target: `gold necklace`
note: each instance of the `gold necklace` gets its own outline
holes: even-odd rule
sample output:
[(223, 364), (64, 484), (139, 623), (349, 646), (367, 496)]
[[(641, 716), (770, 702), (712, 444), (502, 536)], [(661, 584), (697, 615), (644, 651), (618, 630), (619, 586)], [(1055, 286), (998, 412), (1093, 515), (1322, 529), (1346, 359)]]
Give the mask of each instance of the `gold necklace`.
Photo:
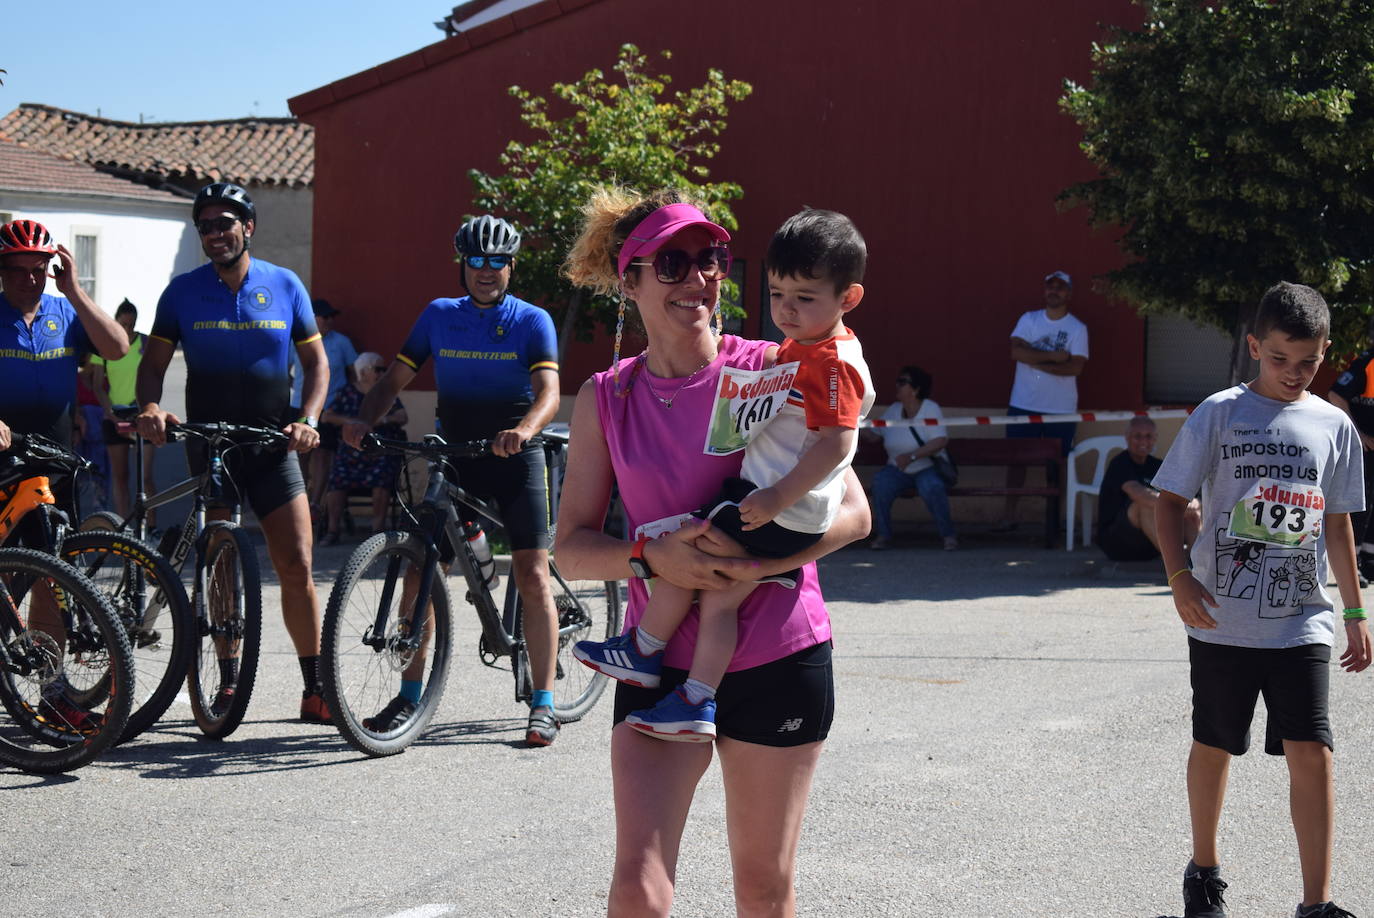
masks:
[(666, 409), (671, 409), (676, 398), (687, 386), (693, 382), (698, 374), (713, 362), (714, 356), (708, 359), (689, 375), (677, 388), (672, 394), (666, 398), (659, 394), (650, 380), (647, 371), (647, 351), (640, 357), (645, 360), (646, 373), (644, 377), (646, 385), (651, 395)]

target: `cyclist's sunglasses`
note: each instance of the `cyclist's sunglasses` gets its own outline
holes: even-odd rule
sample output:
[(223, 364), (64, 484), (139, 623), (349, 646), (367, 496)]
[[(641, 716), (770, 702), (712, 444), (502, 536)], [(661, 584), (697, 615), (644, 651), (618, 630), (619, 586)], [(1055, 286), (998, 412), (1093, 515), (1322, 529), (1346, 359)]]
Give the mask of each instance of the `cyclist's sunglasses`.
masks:
[(728, 276), (733, 257), (726, 246), (713, 246), (702, 249), (694, 255), (679, 249), (664, 249), (657, 252), (651, 261), (635, 261), (630, 264), (641, 266), (652, 266), (659, 281), (665, 284), (676, 284), (686, 279), (692, 267), (697, 267), (704, 281), (720, 280)]
[(218, 232), (226, 232), (239, 222), (239, 217), (230, 215), (223, 215), (218, 218), (198, 220), (195, 225), (199, 235), (204, 236)]
[(476, 270), (487, 268), (500, 271), (513, 263), (513, 256), (507, 255), (466, 255), (461, 260), (469, 267)]

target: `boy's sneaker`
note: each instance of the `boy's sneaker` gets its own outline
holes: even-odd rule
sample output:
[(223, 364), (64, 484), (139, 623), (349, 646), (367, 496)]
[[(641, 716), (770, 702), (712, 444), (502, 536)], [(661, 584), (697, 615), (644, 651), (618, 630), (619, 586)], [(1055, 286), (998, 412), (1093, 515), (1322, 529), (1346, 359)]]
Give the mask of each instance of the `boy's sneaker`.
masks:
[(1199, 867), (1190, 860), (1185, 870), (1183, 883), (1184, 911), (1184, 918), (1226, 918), (1223, 894), (1228, 885), (1221, 879), (1218, 867)]
[(390, 733), (400, 728), (416, 711), (418, 705), (401, 695), (397, 695), (390, 701), (374, 716), (363, 719), (362, 724), (364, 728), (375, 733)]
[(1357, 918), (1354, 914), (1337, 906), (1334, 902), (1328, 901), (1304, 910), (1302, 905), (1297, 906), (1295, 913), (1295, 918)]
[(712, 697), (697, 704), (690, 703), (680, 688), (663, 698), (653, 707), (632, 712), (625, 718), (626, 722), (639, 731), (666, 740), (690, 742), (710, 742), (716, 738), (715, 718), (716, 702)]
[(579, 641), (574, 645), (573, 656), (589, 667), (612, 678), (630, 685), (646, 688), (659, 687), (663, 655), (661, 651), (647, 657), (640, 653), (635, 637), (637, 628), (604, 642), (592, 641)]

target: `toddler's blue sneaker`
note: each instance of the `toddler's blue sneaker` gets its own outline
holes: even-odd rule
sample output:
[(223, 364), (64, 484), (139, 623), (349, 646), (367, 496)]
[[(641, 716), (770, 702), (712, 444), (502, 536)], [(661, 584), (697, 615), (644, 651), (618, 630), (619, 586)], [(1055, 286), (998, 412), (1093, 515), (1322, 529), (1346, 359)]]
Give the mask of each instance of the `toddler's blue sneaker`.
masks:
[(691, 742), (710, 742), (716, 738), (715, 718), (716, 700), (710, 697), (697, 704), (690, 703), (680, 688), (661, 699), (654, 707), (635, 711), (626, 716), (625, 721), (637, 730), (664, 740)]
[(587, 666), (616, 680), (637, 687), (654, 688), (659, 686), (663, 652), (647, 656), (640, 653), (635, 638), (635, 628), (629, 632), (606, 641), (580, 641), (575, 644), (573, 650), (574, 657)]

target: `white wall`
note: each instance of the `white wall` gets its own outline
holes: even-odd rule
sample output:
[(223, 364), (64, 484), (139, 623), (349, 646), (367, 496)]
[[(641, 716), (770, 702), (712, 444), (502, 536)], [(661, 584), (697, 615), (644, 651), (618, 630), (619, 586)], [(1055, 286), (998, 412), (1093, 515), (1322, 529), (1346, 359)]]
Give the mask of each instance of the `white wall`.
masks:
[[(111, 314), (125, 297), (139, 308), (137, 328), (146, 332), (151, 326), (157, 301), (171, 277), (200, 265), (204, 260), (198, 240), (189, 222), (190, 202), (156, 202), (73, 195), (0, 191), (0, 212), (12, 213), (14, 219), (33, 219), (45, 225), (58, 242), (74, 250), (73, 237), (77, 234), (97, 236), (96, 303)], [(48, 292), (56, 295), (55, 287), (50, 284)]]

